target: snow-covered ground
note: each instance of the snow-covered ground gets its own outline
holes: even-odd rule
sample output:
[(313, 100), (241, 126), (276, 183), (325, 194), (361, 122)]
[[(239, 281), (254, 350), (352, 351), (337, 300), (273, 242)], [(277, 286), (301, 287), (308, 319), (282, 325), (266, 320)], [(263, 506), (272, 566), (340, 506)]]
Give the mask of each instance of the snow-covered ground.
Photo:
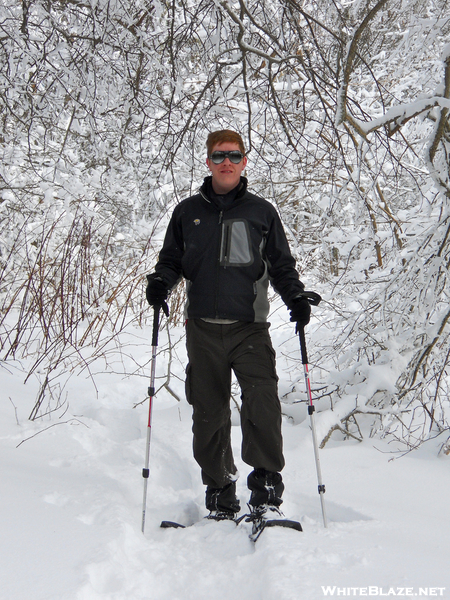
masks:
[[(286, 418), (283, 424), (286, 456), (284, 514), (302, 521), (304, 533), (281, 529), (266, 530), (255, 546), (248, 538), (248, 525), (202, 522), (183, 530), (163, 530), (158, 526), (163, 518), (190, 524), (204, 515), (204, 490), (191, 451), (190, 408), (184, 401), (179, 403), (164, 390), (155, 397), (145, 536), (141, 532), (143, 479), (148, 403), (132, 408), (145, 397), (148, 382), (140, 376), (125, 378), (121, 375), (96, 375), (97, 393), (88, 378), (70, 378), (68, 385), (69, 409), (34, 422), (27, 421), (36, 391), (31, 384), (22, 385), (23, 375), (11, 367), (0, 369), (1, 518), (0, 593), (1, 600), (222, 600), (320, 600), (326, 597), (393, 597), (450, 598), (448, 543), (450, 536), (449, 501), (450, 494), (449, 457), (437, 453), (444, 440), (436, 439), (398, 459), (387, 442), (368, 438), (363, 442), (331, 440), (320, 453), (329, 526), (323, 528), (309, 420)], [(234, 452), (241, 476), (237, 489), (244, 508), (248, 497), (245, 480), (250, 468), (239, 459), (240, 430), (233, 427)], [(143, 355), (150, 347), (137, 344), (135, 354)], [(181, 392), (182, 381), (171, 382)], [(275, 331), (275, 339), (285, 333)]]

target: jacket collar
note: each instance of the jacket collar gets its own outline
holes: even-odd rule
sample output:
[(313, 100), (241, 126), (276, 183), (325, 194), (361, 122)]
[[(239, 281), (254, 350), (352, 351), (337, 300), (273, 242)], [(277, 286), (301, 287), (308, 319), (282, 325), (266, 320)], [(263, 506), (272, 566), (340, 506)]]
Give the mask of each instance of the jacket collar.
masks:
[[(219, 206), (212, 188), (212, 176), (205, 177), (202, 185), (199, 190), (200, 195), (207, 201), (214, 204), (219, 208), (223, 207)], [(234, 199), (233, 204), (241, 200), (245, 197), (247, 190), (247, 178), (242, 176), (241, 175), (236, 195)]]

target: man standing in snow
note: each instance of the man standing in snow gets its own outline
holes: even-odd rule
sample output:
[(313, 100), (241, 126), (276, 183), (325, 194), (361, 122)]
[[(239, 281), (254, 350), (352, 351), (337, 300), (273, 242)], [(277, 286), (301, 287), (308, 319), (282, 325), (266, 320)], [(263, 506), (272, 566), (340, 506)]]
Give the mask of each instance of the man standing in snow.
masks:
[(278, 397), (274, 352), (268, 330), (269, 303), (267, 293), (269, 281), (291, 311), (290, 320), (304, 326), (310, 321), (310, 303), (301, 295), (304, 287), (299, 279), (282, 225), (275, 208), (267, 201), (247, 191), (247, 180), (242, 174), (248, 162), (241, 136), (230, 129), (210, 133), (207, 140), (207, 165), (212, 174), (205, 179), (198, 193), (178, 204), (173, 213), (154, 274), (148, 275), (147, 300), (151, 306), (161, 307), (181, 278), (185, 277), (187, 300), (185, 308), (188, 361), (186, 372), (186, 396), (193, 409), (193, 454), (201, 468), (203, 481), (206, 486), (206, 506), (214, 520), (234, 518), (241, 508), (236, 493), (237, 472), (231, 448), (231, 372), (235, 373), (242, 392), (241, 424), (242, 432), (242, 459), (253, 468), (247, 480), (250, 493), (249, 505), (253, 513), (278, 512), (284, 487), (280, 472), (284, 466), (281, 427), (281, 409)]

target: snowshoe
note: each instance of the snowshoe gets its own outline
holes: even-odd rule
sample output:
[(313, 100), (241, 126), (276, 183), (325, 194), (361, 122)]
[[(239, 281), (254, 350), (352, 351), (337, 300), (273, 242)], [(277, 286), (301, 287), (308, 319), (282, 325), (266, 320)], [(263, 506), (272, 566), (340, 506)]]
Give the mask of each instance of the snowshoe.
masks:
[(254, 543), (258, 540), (265, 528), (270, 527), (283, 527), (293, 529), (297, 531), (302, 531), (301, 524), (297, 521), (286, 519), (284, 515), (278, 507), (273, 505), (261, 505), (255, 507), (249, 504), (250, 513), (245, 520), (252, 523), (252, 530), (249, 537)]

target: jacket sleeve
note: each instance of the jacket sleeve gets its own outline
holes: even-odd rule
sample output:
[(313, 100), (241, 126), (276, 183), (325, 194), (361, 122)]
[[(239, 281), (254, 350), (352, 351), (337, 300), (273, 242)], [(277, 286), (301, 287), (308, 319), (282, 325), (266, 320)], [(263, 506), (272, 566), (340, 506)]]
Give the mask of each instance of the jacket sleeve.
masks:
[(303, 283), (299, 280), (299, 276), (295, 266), (295, 260), (291, 253), (283, 226), (277, 212), (273, 208), (273, 216), (271, 225), (267, 234), (265, 252), (271, 284), (287, 306), (292, 309), (293, 300), (305, 289)]
[(182, 267), (181, 263), (183, 255), (183, 251), (184, 245), (181, 224), (178, 207), (176, 207), (173, 213), (168, 226), (166, 232), (162, 248), (153, 274), (147, 276), (147, 278), (152, 278), (156, 277), (161, 278), (169, 290), (175, 287), (181, 279), (182, 275)]

